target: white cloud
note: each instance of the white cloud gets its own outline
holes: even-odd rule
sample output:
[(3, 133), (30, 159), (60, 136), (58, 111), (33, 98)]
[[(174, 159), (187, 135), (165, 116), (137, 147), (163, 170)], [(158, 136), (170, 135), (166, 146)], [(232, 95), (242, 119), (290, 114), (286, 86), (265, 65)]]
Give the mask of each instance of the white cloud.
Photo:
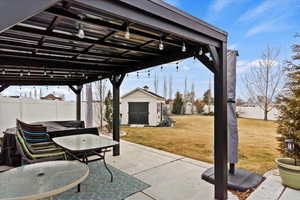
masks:
[(275, 27), (273, 23), (271, 22), (267, 23), (265, 23), (257, 25), (249, 29), (246, 33), (246, 37), (250, 37), (263, 32), (267, 32), (275, 30)]
[(240, 16), (239, 20), (244, 21), (253, 19), (263, 14), (274, 7), (276, 7), (280, 2), (284, 2), (281, 0), (266, 0), (264, 1), (256, 7), (254, 9), (250, 9), (242, 15)]
[(232, 3), (237, 2), (234, 0), (214, 0), (212, 4), (210, 5), (210, 9), (215, 12), (219, 12)]
[(179, 7), (180, 5), (180, 0), (162, 0), (169, 4), (174, 5), (172, 6)]
[[(237, 73), (242, 73), (249, 70), (250, 68), (255, 67), (259, 67), (262, 65), (260, 64), (267, 61), (260, 59), (256, 59), (251, 61), (241, 60), (237, 61)], [(277, 61), (273, 60), (272, 60), (267, 63), (272, 63), (273, 66), (277, 66), (279, 63)]]

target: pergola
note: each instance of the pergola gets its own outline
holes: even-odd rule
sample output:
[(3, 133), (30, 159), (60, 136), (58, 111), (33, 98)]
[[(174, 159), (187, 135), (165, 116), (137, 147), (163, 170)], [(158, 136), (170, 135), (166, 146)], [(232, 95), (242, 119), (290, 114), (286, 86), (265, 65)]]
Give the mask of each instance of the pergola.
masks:
[[(0, 93), (9, 86), (18, 85), (62, 85), (69, 86), (77, 96), (77, 120), (80, 120), (81, 106), (81, 90), (83, 84), (107, 78), (111, 81), (113, 88), (113, 139), (119, 142), (119, 108), (120, 86), (126, 74), (132, 72), (175, 61), (192, 57), (199, 59), (214, 75), (215, 111), (214, 137), (215, 189), (215, 199), (227, 199), (227, 111), (226, 71), (227, 33), (159, 0), (27, 0), (22, 3), (18, 0), (5, 0), (0, 3)], [(119, 145), (113, 151), (114, 156), (120, 155)]]

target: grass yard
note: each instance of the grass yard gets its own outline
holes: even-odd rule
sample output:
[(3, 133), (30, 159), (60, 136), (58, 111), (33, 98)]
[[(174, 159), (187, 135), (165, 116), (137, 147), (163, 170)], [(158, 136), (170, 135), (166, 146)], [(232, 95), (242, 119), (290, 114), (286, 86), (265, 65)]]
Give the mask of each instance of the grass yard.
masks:
[[(122, 127), (122, 130), (128, 134), (122, 138), (129, 141), (147, 146), (181, 155), (195, 159), (212, 163), (213, 159), (213, 117), (207, 116), (195, 116), (173, 116), (172, 118), (176, 120), (176, 124), (175, 127), (169, 128), (164, 128), (150, 127), (140, 128)], [(276, 123), (271, 121), (256, 120), (250, 119), (238, 119), (239, 131), (239, 157), (240, 159), (238, 167), (262, 174), (267, 171), (275, 167), (274, 159), (279, 156), (279, 152), (277, 151), (276, 130)]]

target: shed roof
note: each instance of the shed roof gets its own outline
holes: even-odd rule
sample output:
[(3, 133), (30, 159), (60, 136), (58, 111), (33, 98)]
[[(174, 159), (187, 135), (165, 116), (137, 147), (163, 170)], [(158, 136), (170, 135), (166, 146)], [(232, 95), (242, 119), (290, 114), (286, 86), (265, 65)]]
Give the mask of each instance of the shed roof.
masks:
[(122, 99), (127, 97), (137, 92), (141, 92), (153, 98), (157, 99), (161, 101), (165, 101), (166, 99), (163, 97), (157, 94), (146, 89), (141, 88), (137, 88), (127, 93), (121, 97)]

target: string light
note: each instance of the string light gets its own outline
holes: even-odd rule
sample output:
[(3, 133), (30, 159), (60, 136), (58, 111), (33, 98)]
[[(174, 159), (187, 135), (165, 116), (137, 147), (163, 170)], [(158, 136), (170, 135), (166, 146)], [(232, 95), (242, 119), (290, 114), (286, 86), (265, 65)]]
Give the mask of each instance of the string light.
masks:
[(29, 77), (31, 74), (30, 69), (27, 74)]
[(164, 46), (161, 38), (160, 41), (159, 46), (159, 50), (162, 50), (160, 51), (164, 50)]
[(199, 51), (199, 55), (202, 55), (203, 53), (203, 51), (201, 47), (200, 47)]
[(182, 52), (186, 52), (186, 46), (184, 41), (182, 47)]
[(53, 74), (53, 70), (50, 76), (51, 79), (54, 78)]
[(79, 24), (79, 27), (77, 36), (81, 39), (83, 39), (85, 37), (85, 33), (83, 27), (83, 25), (81, 24)]
[(6, 73), (5, 69), (2, 70), (2, 75), (5, 75)]
[(88, 76), (84, 77), (87, 79), (88, 79)]
[(125, 37), (125, 38), (129, 40), (130, 38), (130, 33), (128, 25), (126, 28)]
[(85, 77), (85, 75), (86, 74), (82, 73), (82, 77)]
[(47, 71), (45, 70), (43, 75), (46, 76), (47, 76)]
[(70, 72), (68, 75), (70, 78), (72, 76)]
[(20, 77), (23, 77), (23, 71), (20, 72)]
[(65, 78), (68, 78), (68, 75), (64, 75)]

